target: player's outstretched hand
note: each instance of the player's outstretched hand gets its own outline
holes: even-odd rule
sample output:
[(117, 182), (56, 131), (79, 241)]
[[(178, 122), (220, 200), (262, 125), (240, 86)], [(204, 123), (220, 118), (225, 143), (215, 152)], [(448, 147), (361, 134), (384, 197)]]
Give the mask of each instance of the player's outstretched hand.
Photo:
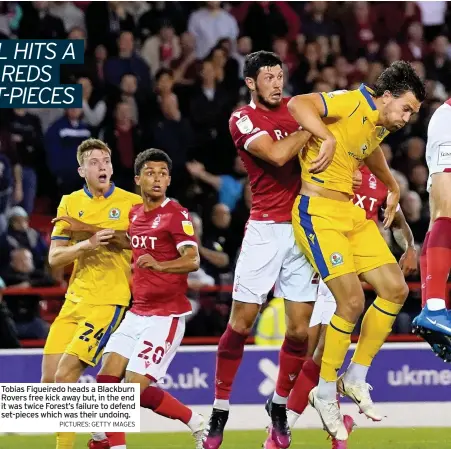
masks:
[(336, 141), (333, 139), (327, 139), (322, 142), (318, 156), (312, 163), (311, 167), (309, 170), (310, 173), (317, 174), (322, 172), (326, 170), (331, 163), (333, 159), (335, 153), (336, 147)]
[(418, 263), (417, 252), (415, 248), (409, 247), (406, 251), (401, 257), (399, 261), (400, 268), (402, 269), (404, 276), (409, 276), (416, 272), (418, 268)]
[(111, 243), (111, 240), (114, 235), (115, 231), (111, 229), (104, 229), (100, 231), (99, 231), (87, 240), (88, 244), (87, 245), (87, 249), (95, 249), (99, 247), (100, 246), (105, 246)]
[(158, 270), (159, 263), (149, 254), (145, 254), (143, 255), (142, 255), (137, 259), (136, 264), (139, 268), (146, 268), (156, 270)]
[(383, 220), (384, 229), (389, 229), (391, 226), (395, 216), (400, 197), (400, 191), (389, 191), (386, 202), (386, 208), (384, 214), (384, 222)]
[(62, 216), (52, 219), (51, 223), (54, 224), (63, 221), (69, 224), (68, 230), (72, 232), (81, 232), (85, 231), (86, 225), (86, 224), (81, 221), (69, 216)]
[(357, 191), (359, 190), (361, 186), (363, 181), (362, 174), (360, 171), (361, 170), (355, 170), (353, 174), (353, 180), (352, 178), (353, 184), (353, 191)]

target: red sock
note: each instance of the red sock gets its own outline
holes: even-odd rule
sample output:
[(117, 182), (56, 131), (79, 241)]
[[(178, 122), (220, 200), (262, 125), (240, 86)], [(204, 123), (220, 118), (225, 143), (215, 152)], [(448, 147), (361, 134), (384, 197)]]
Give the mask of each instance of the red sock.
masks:
[(297, 340), (290, 339), (286, 335), (279, 354), (279, 371), (276, 386), (276, 394), (282, 397), (288, 397), (295, 383), (304, 362), (308, 347), (308, 338), (301, 342)]
[(300, 415), (306, 408), (308, 404), (308, 396), (310, 392), (319, 382), (320, 368), (312, 359), (309, 359), (303, 364), (302, 369), (288, 398), (287, 408)]
[(233, 382), (243, 357), (244, 347), (247, 336), (236, 332), (229, 323), (219, 342), (216, 363), (215, 390), (215, 398), (229, 401)]
[[(109, 443), (110, 447), (114, 448), (116, 446), (125, 445), (126, 441), (125, 432), (115, 432), (113, 433), (106, 433)], [(122, 381), (119, 377), (107, 375), (98, 374), (96, 378), (97, 383), (119, 383)]]
[(420, 258), (420, 267), (421, 283), (422, 305), (423, 308), (426, 304), (427, 298), (427, 291), (426, 287), (427, 283), (426, 281), (427, 275), (427, 250), (430, 233), (429, 231), (425, 237), (422, 247)]
[(179, 420), (185, 424), (188, 424), (192, 416), (192, 411), (167, 392), (162, 390), (159, 388), (154, 386), (150, 386), (141, 393), (140, 402), (141, 407), (147, 408), (162, 416), (175, 420)]
[(443, 217), (437, 219), (434, 223), (430, 233), (427, 249), (427, 274), (426, 287), (427, 299), (435, 298), (444, 299), (449, 308), (449, 299), (447, 293), (447, 283), (451, 267), (451, 219)]

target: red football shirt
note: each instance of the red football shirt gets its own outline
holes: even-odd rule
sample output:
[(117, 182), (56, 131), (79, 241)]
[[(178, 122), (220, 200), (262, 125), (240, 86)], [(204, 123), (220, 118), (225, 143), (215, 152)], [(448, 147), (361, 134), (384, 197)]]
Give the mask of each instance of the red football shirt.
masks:
[(267, 134), (274, 140), (280, 140), (298, 130), (299, 126), (288, 111), (287, 104), (290, 99), (284, 98), (281, 105), (276, 109), (267, 111), (256, 106), (253, 102), (236, 110), (232, 115), (229, 121), (229, 127), (233, 140), (247, 170), (252, 194), (252, 204), (250, 216), (251, 220), (282, 222), (291, 221), (291, 209), (301, 186), (300, 167), (298, 160), (294, 158), (282, 167), (276, 167), (252, 155), (247, 149), (251, 142), (262, 135)]
[[(141, 255), (150, 254), (159, 262), (168, 261), (181, 257), (177, 249), (185, 245), (197, 246), (192, 223), (188, 211), (176, 202), (167, 198), (159, 207), (146, 213), (143, 204), (132, 207), (129, 216), (130, 223), (128, 233), (132, 249), (133, 260), (136, 261)], [(133, 300), (131, 311), (135, 314), (149, 316), (179, 316), (191, 313), (191, 305), (185, 295), (187, 290), (187, 274), (165, 273), (135, 266), (133, 274), (133, 284), (132, 288)]]
[(374, 220), (377, 224), (378, 220), (378, 214), (380, 209), (384, 204), (388, 194), (388, 189), (365, 165), (360, 170), (362, 177), (362, 184), (358, 191), (356, 191), (353, 200), (354, 204), (366, 210), (366, 215), (367, 219)]

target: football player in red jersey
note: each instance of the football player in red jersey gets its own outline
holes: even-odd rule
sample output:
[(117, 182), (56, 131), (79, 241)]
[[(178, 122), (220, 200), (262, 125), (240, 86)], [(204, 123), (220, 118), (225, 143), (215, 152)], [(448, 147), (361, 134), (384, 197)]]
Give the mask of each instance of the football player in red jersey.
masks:
[(222, 443), (224, 428), (228, 418), (232, 385), (243, 356), (245, 342), (252, 329), (261, 307), (271, 289), (275, 284), (275, 295), (284, 298), (287, 320), (287, 331), (279, 356), (279, 372), (274, 397), (267, 403), (272, 423), (272, 437), (279, 447), (287, 448), (291, 441), (286, 414), (286, 405), (289, 393), (301, 368), (307, 349), (307, 333), (318, 285), (315, 281), (313, 268), (297, 247), (291, 223), (291, 211), (294, 200), (300, 189), (300, 167), (295, 157), (311, 135), (301, 130), (287, 109), (288, 99), (282, 97), (284, 82), (281, 60), (274, 53), (259, 51), (246, 56), (244, 71), (246, 84), (251, 93), (251, 103), (234, 111), (228, 123), (236, 147), (248, 173), (252, 196), (252, 207), (235, 272), (232, 309), (227, 328), (219, 341), (216, 364), (215, 399), (204, 443), (204, 449), (218, 449)]
[[(185, 316), (191, 313), (191, 306), (186, 296), (188, 274), (199, 269), (199, 258), (195, 234), (188, 211), (177, 203), (166, 197), (166, 192), (171, 180), (172, 161), (166, 153), (157, 149), (149, 149), (139, 154), (135, 161), (135, 181), (141, 188), (143, 204), (132, 207), (129, 215), (128, 244), (131, 249), (135, 266), (133, 274), (133, 302), (123, 321), (111, 337), (106, 347), (102, 367), (97, 377), (97, 383), (118, 383), (125, 377), (126, 382), (139, 383), (141, 387), (140, 405), (158, 414), (185, 423), (193, 433), (196, 449), (202, 449), (202, 436), (205, 425), (205, 419), (181, 403), (167, 392), (156, 386), (157, 382), (163, 378), (182, 340), (185, 329)], [(113, 446), (110, 441), (115, 437), (114, 432), (100, 441), (91, 440), (88, 445), (92, 449), (126, 449), (125, 445)]]
[[(309, 358), (304, 364), (289, 398), (287, 406), (288, 410), (288, 425), (292, 428), (307, 406), (309, 392), (318, 384), (324, 347), (325, 332), (328, 324), (336, 309), (336, 305), (334, 297), (324, 282), (320, 281), (317, 299), (310, 324), (309, 335)], [(388, 194), (388, 188), (377, 179), (364, 164), (360, 169), (361, 177), (361, 186), (355, 190), (353, 201), (355, 205), (365, 209), (368, 218), (379, 224), (379, 213), (383, 207)], [(391, 227), (396, 243), (405, 251), (399, 262), (404, 274), (408, 276), (417, 270), (418, 260), (412, 232), (399, 206)], [(347, 449), (347, 440), (332, 439), (332, 449)], [(345, 416), (344, 421), (349, 433), (354, 425), (351, 417)], [(264, 449), (278, 449), (269, 437), (264, 444)]]
[(447, 287), (451, 266), (451, 198), (450, 194), (451, 168), (451, 99), (449, 99), (435, 111), (428, 125), (428, 135), (426, 151), (426, 160), (429, 171), (429, 177), (427, 187), (429, 193), (430, 211), (430, 227), (423, 244), (421, 259), (422, 299), (423, 311), (413, 320), (414, 332), (424, 338), (432, 347), (435, 353), (446, 361), (451, 361), (451, 312), (445, 308), (449, 305), (449, 294)]

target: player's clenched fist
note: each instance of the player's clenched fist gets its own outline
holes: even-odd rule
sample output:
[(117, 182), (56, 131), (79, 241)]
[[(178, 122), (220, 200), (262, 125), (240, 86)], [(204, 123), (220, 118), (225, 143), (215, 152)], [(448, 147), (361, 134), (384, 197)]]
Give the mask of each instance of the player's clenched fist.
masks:
[(95, 249), (99, 247), (100, 246), (105, 246), (111, 243), (111, 239), (113, 238), (115, 231), (111, 229), (104, 229), (100, 231), (99, 231), (92, 236), (92, 237), (85, 241), (86, 242), (86, 249)]
[(140, 256), (137, 260), (136, 265), (140, 268), (146, 268), (156, 270), (158, 270), (159, 264), (150, 254), (145, 254)]

